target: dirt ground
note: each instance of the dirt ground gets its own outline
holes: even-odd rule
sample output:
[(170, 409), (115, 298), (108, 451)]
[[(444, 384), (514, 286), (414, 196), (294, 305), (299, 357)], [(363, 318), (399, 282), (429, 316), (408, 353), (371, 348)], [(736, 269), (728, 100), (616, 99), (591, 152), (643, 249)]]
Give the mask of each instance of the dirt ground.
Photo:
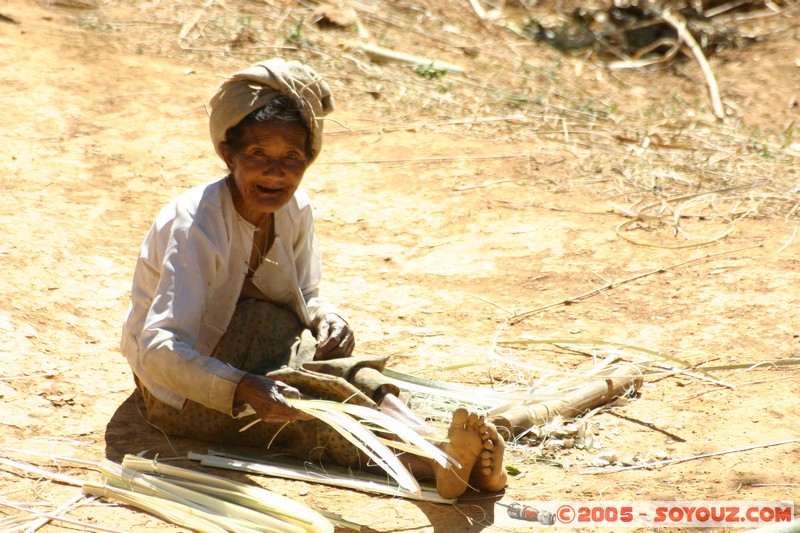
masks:
[[(129, 368), (117, 348), (138, 246), (159, 207), (190, 186), (220, 177), (224, 170), (208, 140), (204, 105), (223, 76), (266, 54), (303, 58), (329, 78), (338, 102), (321, 155), (303, 182), (315, 205), (325, 270), (323, 291), (346, 311), (364, 354), (389, 354), (397, 371), (483, 388), (539, 387), (560, 390), (579, 381), (608, 355), (639, 364), (647, 373), (686, 363), (717, 369), (649, 375), (636, 397), (582, 419), (594, 441), (565, 449), (554, 436), (510, 442), (506, 462), (516, 469), (504, 494), (489, 498), (470, 493), (454, 505), (418, 503), (298, 482), (232, 474), (364, 525), (364, 531), (526, 531), (537, 526), (509, 519), (501, 503), (564, 501), (800, 501), (800, 377), (796, 365), (800, 348), (800, 213), (800, 11), (783, 3), (789, 14), (745, 22), (743, 43), (710, 58), (728, 115), (724, 124), (711, 121), (705, 79), (691, 59), (657, 70), (611, 70), (581, 53), (564, 54), (479, 19), (467, 1), (352, 4), (385, 45), (467, 66), (465, 74), (417, 73), (402, 63), (374, 64), (360, 51), (340, 45), (351, 33), (312, 25), (307, 2), (117, 2), (5, 0), (1, 5), (0, 66), (2, 134), (0, 284), (0, 455), (90, 480), (93, 469), (35, 454), (98, 460), (142, 452), (167, 458), (206, 449), (202, 443), (166, 438), (142, 421)], [(78, 488), (0, 468), (0, 524), (18, 506), (49, 513), (79, 492)], [(104, 500), (79, 506), (68, 517), (123, 531), (166, 531), (179, 529), (145, 513)], [(249, 17), (225, 46), (213, 40), (218, 27), (230, 28), (238, 8)], [(608, 470), (639, 461), (703, 456), (650, 469)], [(606, 468), (595, 466), (599, 454), (613, 451), (618, 460)], [(83, 528), (54, 522), (41, 531)], [(265, 42), (252, 27), (273, 31)]]

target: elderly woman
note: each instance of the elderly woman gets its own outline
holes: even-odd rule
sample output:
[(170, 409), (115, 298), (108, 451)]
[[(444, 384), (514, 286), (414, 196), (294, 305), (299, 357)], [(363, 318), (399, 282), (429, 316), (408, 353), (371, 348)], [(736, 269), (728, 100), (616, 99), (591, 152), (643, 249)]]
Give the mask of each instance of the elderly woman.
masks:
[[(228, 168), (228, 176), (185, 192), (161, 210), (143, 243), (133, 279), (130, 309), (123, 327), (122, 347), (143, 397), (148, 420), (167, 434), (223, 443), (277, 448), (305, 459), (328, 461), (351, 468), (365, 463), (357, 450), (330, 428), (292, 408), (286, 399), (303, 395), (376, 407), (423, 432), (433, 432), (397, 398), (399, 391), (380, 374), (386, 360), (373, 357), (351, 357), (355, 342), (351, 329), (337, 308), (319, 295), (321, 261), (309, 199), (300, 187), (305, 171), (318, 155), (322, 144), (322, 118), (334, 108), (328, 84), (310, 68), (298, 62), (272, 59), (243, 70), (225, 81), (210, 101), (210, 130), (213, 146)], [(502, 490), (506, 480), (502, 462), (504, 443), (492, 424), (460, 407), (454, 414), (444, 449), (462, 463), (460, 470), (447, 470), (416, 456), (403, 456), (412, 472), (419, 478), (433, 477), (443, 497), (458, 497), (470, 485), (484, 491)], [(260, 418), (262, 422), (241, 433), (239, 429)]]

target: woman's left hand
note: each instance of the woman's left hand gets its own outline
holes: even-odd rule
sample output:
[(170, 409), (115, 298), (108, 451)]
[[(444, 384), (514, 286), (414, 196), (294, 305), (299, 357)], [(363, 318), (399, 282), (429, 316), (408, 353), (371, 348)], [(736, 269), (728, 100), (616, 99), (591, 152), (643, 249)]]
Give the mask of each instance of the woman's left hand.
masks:
[(314, 360), (325, 360), (337, 358), (348, 357), (351, 355), (355, 346), (355, 338), (353, 333), (346, 321), (339, 316), (334, 314), (327, 314), (321, 319), (316, 336), (317, 346)]
[(303, 412), (296, 409), (289, 404), (286, 398), (301, 398), (301, 394), (297, 389), (284, 383), (262, 375), (246, 374), (238, 384), (234, 396), (235, 402), (250, 405), (258, 417), (267, 422), (282, 423), (298, 420), (308, 420), (312, 417)]

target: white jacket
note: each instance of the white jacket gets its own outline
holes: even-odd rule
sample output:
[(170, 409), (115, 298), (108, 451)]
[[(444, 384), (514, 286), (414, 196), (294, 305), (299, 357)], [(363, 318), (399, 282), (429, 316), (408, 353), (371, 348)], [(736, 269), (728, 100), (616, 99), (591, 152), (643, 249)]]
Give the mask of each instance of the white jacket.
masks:
[[(222, 179), (187, 191), (162, 209), (144, 240), (134, 274), (130, 306), (123, 328), (121, 349), (136, 376), (160, 400), (178, 409), (189, 399), (222, 412), (231, 413), (235, 389), (245, 373), (210, 356), (232, 318), (248, 268), (255, 227), (237, 214), (226, 180)], [(309, 199), (302, 189), (298, 189), (290, 202), (275, 213), (275, 242), (251, 280), (270, 300), (288, 305), (307, 327), (314, 328), (324, 314), (339, 312), (318, 295), (321, 272), (321, 259), (314, 232), (314, 218)]]

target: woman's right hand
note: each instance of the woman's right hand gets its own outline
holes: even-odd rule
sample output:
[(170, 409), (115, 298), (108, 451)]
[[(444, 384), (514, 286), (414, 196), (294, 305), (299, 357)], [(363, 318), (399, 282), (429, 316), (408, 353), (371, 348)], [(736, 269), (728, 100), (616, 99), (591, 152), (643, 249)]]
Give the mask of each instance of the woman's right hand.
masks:
[(239, 383), (235, 392), (234, 401), (245, 403), (251, 406), (259, 417), (266, 422), (280, 423), (298, 420), (311, 420), (311, 416), (290, 406), (286, 398), (301, 398), (301, 393), (296, 389), (286, 384), (261, 375), (251, 374), (246, 374)]

